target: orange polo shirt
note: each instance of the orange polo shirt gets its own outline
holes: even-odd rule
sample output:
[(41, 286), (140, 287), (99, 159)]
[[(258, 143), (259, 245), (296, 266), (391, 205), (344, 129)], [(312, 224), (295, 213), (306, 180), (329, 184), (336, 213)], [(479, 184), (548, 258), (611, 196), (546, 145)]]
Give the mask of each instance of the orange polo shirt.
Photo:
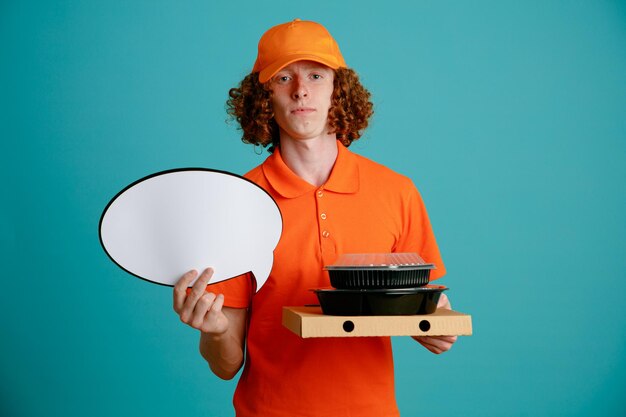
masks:
[[(384, 337), (301, 339), (281, 325), (282, 307), (319, 303), (311, 289), (331, 286), (324, 265), (332, 263), (341, 253), (416, 252), (427, 262), (437, 264), (430, 279), (441, 277), (445, 271), (423, 202), (411, 180), (379, 164), (353, 153), (338, 142), (338, 157), (326, 185), (316, 187), (304, 181), (286, 166), (278, 149), (261, 165), (244, 175), (269, 192), (280, 208), (283, 219), (283, 232), (274, 253), (273, 269), (265, 285), (253, 297), (249, 276), (244, 276), (209, 286), (209, 291), (225, 293), (225, 306), (250, 309), (245, 366), (234, 395), (234, 405), (238, 417), (260, 416), (269, 417), (323, 416), (382, 417), (399, 415), (395, 399), (392, 352), (390, 338)], [(254, 217), (254, 208), (250, 207), (250, 215)]]

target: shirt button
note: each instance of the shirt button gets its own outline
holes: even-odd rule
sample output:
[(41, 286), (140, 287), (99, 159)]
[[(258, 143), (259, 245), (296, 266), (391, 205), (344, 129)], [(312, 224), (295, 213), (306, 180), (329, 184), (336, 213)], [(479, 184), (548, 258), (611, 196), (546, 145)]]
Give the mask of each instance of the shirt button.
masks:
[(322, 220), (325, 220), (327, 217), (328, 216), (324, 213), (323, 212), (320, 216)]
[(327, 231), (323, 231), (322, 234), (322, 235), (324, 238), (328, 238), (330, 235), (331, 234)]
[(317, 191), (317, 195), (320, 199), (323, 195), (323, 191), (319, 190)]

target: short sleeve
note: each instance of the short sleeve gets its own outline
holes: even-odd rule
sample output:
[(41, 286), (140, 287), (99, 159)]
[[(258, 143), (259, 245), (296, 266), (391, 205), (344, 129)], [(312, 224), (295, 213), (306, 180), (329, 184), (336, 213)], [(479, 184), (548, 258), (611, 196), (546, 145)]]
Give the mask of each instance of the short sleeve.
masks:
[(426, 209), (422, 199), (418, 191), (412, 183), (408, 189), (403, 200), (402, 217), (402, 233), (395, 247), (395, 252), (414, 252), (419, 254), (426, 262), (435, 264), (436, 269), (431, 272), (430, 279), (431, 281), (442, 277), (446, 272)]
[(213, 284), (209, 284), (206, 289), (206, 291), (224, 295), (224, 306), (235, 308), (247, 308), (249, 307), (254, 290), (253, 278), (251, 273), (248, 273), (223, 281)]

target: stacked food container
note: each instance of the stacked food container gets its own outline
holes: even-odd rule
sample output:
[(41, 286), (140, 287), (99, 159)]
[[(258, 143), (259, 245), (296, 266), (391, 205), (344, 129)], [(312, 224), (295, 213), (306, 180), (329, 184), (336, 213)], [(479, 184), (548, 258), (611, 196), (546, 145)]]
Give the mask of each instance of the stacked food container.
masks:
[(436, 310), (438, 301), (443, 291), (447, 290), (446, 286), (428, 285), (431, 270), (435, 269), (435, 265), (427, 263), (416, 253), (370, 253), (368, 254), (345, 254), (340, 256), (335, 263), (324, 268), (329, 272), (332, 288), (312, 290), (317, 294), (323, 314), (340, 316), (363, 315), (406, 315), (429, 314)]

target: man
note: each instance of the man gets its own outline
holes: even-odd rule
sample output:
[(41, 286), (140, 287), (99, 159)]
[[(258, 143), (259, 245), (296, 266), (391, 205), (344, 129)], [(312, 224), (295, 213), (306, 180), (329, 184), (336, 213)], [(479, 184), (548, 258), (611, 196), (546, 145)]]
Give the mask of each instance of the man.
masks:
[[(359, 138), (372, 112), (369, 94), (361, 85), (355, 72), (347, 68), (336, 42), (322, 25), (298, 20), (272, 27), (261, 38), (254, 70), (230, 94), (229, 111), (241, 124), (244, 142), (269, 147), (271, 154), (263, 164), (245, 175), (269, 192), (280, 207), (283, 218), (283, 233), (274, 254), (274, 266), (266, 283), (256, 295), (249, 275), (206, 287), (213, 270), (205, 269), (189, 292), (186, 287), (199, 275), (195, 270), (183, 276), (174, 289), (174, 308), (183, 322), (201, 331), (200, 350), (213, 372), (221, 378), (230, 379), (245, 365), (234, 396), (234, 404), (238, 416), (398, 416), (395, 399), (390, 338), (337, 338), (301, 339), (281, 326), (281, 306), (317, 303), (311, 288), (329, 287), (329, 278), (323, 268), (343, 253), (415, 252), (438, 267), (432, 278), (439, 278), (445, 271), (421, 197), (409, 179), (347, 150), (350, 143)], [(423, 337), (415, 339), (435, 354), (449, 350), (456, 337)], [(442, 296), (440, 306), (450, 308), (446, 297)]]

